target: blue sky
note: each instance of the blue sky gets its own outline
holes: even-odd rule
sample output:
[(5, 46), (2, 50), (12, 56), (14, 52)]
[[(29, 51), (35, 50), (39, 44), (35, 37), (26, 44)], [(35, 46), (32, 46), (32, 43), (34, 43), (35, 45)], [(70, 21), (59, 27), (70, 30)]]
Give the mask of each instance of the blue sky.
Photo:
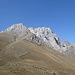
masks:
[(23, 24), (27, 26), (25, 27), (50, 27), (54, 33), (55, 33), (59, 36), (61, 40), (66, 40), (72, 43), (75, 43), (75, 0), (0, 0), (0, 31), (4, 30), (13, 24), (18, 23), (23, 23)]

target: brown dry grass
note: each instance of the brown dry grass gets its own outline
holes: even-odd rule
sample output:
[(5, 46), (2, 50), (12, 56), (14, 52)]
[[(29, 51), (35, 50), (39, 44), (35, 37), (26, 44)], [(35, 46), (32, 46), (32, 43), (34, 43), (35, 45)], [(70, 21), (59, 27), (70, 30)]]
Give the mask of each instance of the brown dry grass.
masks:
[[(0, 75), (75, 75), (75, 64), (71, 62), (71, 59), (67, 57), (52, 49), (43, 44), (40, 46), (38, 46), (38, 45), (25, 40), (19, 40), (21, 41), (17, 41), (8, 45), (6, 45), (6, 47), (1, 51), (0, 52)], [(4, 44), (4, 43), (2, 43), (0, 40), (0, 44), (1, 43)], [(5, 42), (6, 44), (6, 41), (4, 41)]]

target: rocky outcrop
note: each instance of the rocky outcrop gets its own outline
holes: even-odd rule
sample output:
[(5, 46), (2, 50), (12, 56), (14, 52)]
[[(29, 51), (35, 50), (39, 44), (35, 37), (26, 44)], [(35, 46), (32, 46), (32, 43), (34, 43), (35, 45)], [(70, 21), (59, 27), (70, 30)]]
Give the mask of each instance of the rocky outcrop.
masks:
[(31, 32), (40, 38), (45, 42), (45, 44), (57, 50), (60, 49), (60, 42), (59, 38), (55, 33), (54, 35), (50, 28), (47, 28), (43, 27), (41, 28), (28, 28), (30, 31)]

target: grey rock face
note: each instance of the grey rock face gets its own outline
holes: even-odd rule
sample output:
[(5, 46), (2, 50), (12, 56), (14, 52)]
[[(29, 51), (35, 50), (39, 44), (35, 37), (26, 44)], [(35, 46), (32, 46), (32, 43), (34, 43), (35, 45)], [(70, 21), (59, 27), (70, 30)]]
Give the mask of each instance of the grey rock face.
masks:
[(61, 44), (60, 40), (56, 34), (53, 34), (53, 33), (50, 28), (47, 28), (44, 27), (40, 28), (36, 28), (32, 29), (34, 28), (29, 28), (30, 32), (31, 32), (40, 38), (45, 42), (45, 44), (57, 50), (59, 50), (61, 45)]
[(26, 32), (26, 27), (21, 23), (19, 24), (15, 24), (5, 30), (4, 32), (11, 32), (9, 31), (13, 32), (20, 33), (22, 32)]
[(25, 39), (31, 42), (35, 43), (40, 46), (43, 42), (43, 40), (42, 40), (34, 34), (30, 33), (30, 36), (28, 33), (28, 37), (27, 35)]

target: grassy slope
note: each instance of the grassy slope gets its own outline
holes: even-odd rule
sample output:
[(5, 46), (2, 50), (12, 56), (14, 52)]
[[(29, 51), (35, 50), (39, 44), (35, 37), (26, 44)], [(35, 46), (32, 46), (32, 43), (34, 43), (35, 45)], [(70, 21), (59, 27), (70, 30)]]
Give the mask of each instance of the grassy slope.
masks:
[(6, 33), (0, 33), (0, 51), (6, 47), (6, 45), (10, 44), (13, 40), (14, 42), (14, 40), (11, 35), (10, 35)]
[[(70, 62), (70, 58), (69, 58), (65, 56), (64, 56), (58, 52), (44, 45), (39, 46), (36, 44), (29, 42), (25, 40), (20, 40), (22, 41), (19, 41), (12, 43), (7, 46), (2, 50), (0, 52), (0, 75), (75, 75), (75, 67), (74, 67), (75, 65)], [(4, 41), (6, 43), (7, 41), (8, 40)], [(2, 43), (1, 40), (0, 43)]]

